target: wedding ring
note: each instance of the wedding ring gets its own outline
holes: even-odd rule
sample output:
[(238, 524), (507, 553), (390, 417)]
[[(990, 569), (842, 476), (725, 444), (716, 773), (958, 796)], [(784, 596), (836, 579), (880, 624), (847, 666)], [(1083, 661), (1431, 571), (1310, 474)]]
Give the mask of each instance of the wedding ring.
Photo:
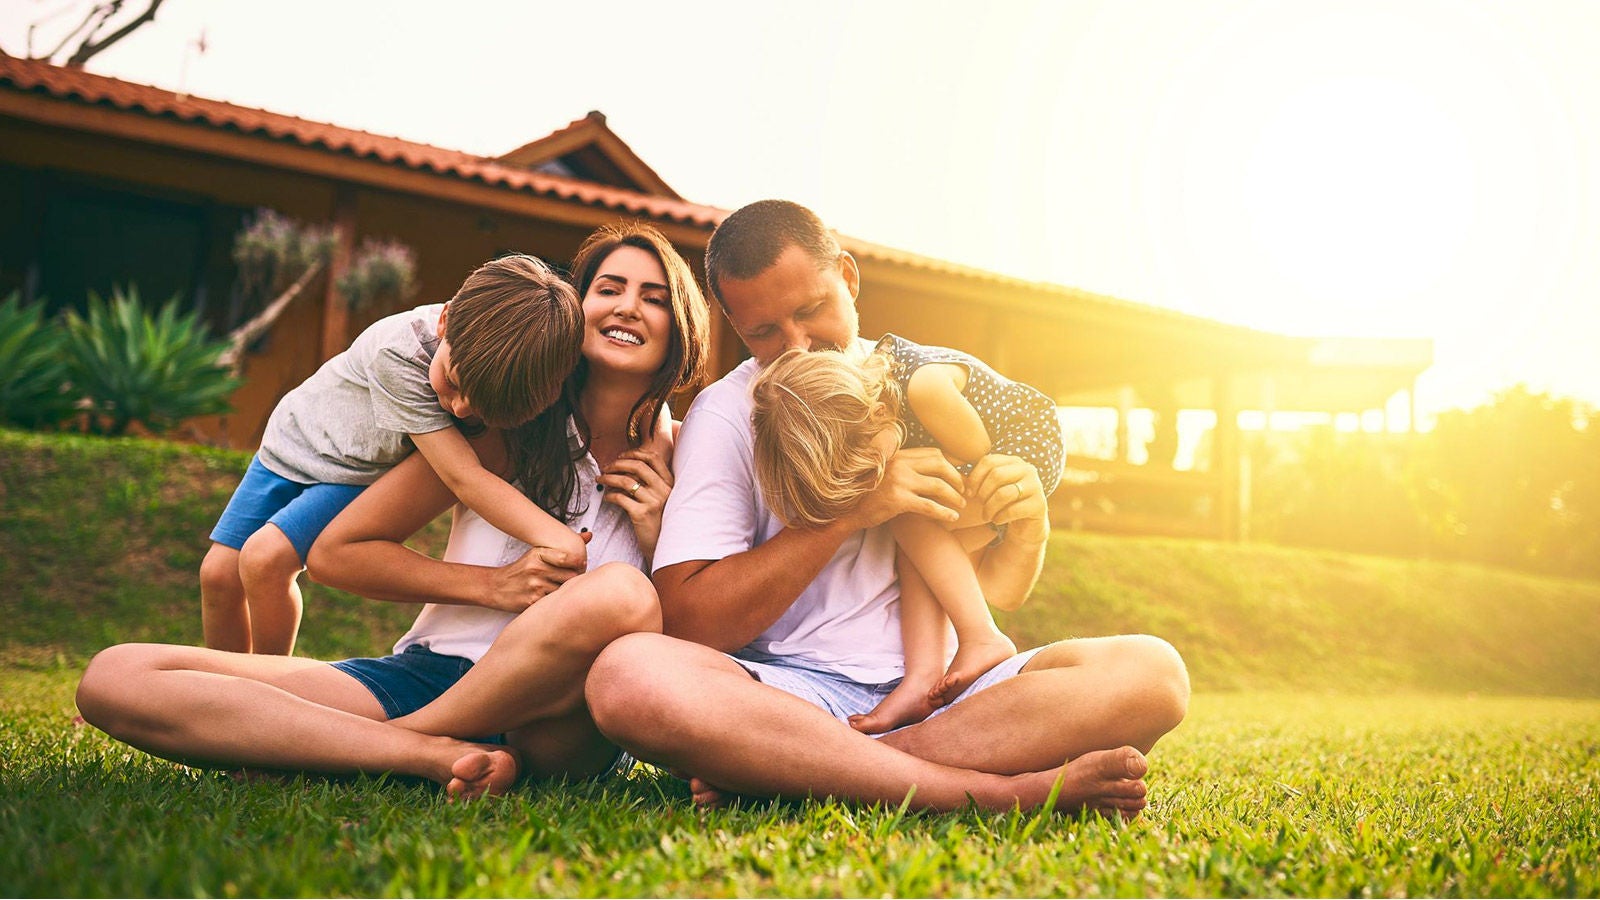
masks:
[(643, 485), (641, 481), (635, 481), (632, 486), (627, 490), (631, 498), (637, 499), (637, 493)]

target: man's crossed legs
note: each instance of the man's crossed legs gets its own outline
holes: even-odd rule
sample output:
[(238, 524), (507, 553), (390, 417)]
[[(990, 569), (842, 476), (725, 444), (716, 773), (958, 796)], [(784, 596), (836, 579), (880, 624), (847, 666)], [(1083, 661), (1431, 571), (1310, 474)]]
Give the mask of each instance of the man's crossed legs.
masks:
[(714, 649), (657, 634), (633, 634), (613, 642), (596, 661), (587, 682), (587, 703), (602, 733), (641, 759), (688, 774), (719, 790), (762, 796), (825, 796), (897, 804), (913, 791), (912, 806), (938, 810), (959, 809), (971, 802), (986, 810), (1042, 807), (1058, 778), (1063, 782), (1056, 808), (1067, 811), (1087, 810), (1130, 817), (1145, 808), (1145, 753), (1184, 718), (1189, 694), (1188, 676), (1178, 653), (1163, 640), (1143, 635), (1069, 640), (1042, 647), (1015, 676), (964, 697), (939, 716), (875, 739), (857, 732), (823, 708), (754, 679), (739, 663)]

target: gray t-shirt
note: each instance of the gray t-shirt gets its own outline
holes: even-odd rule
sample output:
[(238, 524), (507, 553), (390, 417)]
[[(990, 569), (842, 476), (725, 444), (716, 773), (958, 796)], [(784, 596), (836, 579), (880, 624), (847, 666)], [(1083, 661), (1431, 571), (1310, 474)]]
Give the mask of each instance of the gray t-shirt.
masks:
[(439, 344), (438, 319), (444, 304), (429, 304), (379, 320), (361, 333), (346, 351), (328, 360), (307, 380), (284, 396), (271, 414), (257, 457), (274, 474), (299, 483), (369, 484), (415, 449), (408, 435), (429, 433), (453, 426), (454, 420), (441, 406), (427, 374)]

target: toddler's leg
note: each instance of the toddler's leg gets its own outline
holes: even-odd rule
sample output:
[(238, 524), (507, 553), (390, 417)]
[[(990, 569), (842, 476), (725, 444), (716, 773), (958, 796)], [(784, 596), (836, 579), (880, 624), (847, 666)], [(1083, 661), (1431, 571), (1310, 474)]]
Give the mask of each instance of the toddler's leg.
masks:
[(268, 523), (251, 536), (240, 551), (239, 568), (247, 605), (251, 643), (250, 649), (253, 653), (287, 655), (292, 653), (301, 618), (302, 600), (296, 577), (305, 567), (291, 541), (277, 526)]
[(219, 543), (213, 543), (202, 562), (200, 573), (202, 624), (204, 645), (210, 649), (248, 653), (251, 648), (250, 619), (240, 572), (240, 551)]
[(1014, 643), (995, 624), (970, 559), (956, 537), (937, 522), (920, 516), (906, 515), (894, 520), (892, 528), (900, 547), (922, 576), (953, 624), (958, 640), (957, 651), (943, 678), (932, 688), (929, 698), (936, 706), (949, 702), (981, 675), (1016, 652)]
[(949, 621), (918, 571), (903, 553), (898, 553), (896, 562), (901, 589), (901, 619), (906, 672), (900, 683), (870, 713), (851, 717), (848, 724), (865, 734), (877, 734), (924, 720), (938, 704), (932, 701), (931, 692), (940, 680), (944, 665)]

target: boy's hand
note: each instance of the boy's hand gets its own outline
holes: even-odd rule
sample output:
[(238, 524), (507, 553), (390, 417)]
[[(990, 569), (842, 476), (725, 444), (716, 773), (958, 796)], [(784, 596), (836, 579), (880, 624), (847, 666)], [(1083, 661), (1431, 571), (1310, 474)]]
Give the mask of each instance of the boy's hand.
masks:
[(508, 612), (519, 613), (558, 588), (566, 581), (583, 572), (586, 566), (586, 545), (593, 533), (580, 535), (573, 533), (577, 546), (576, 554), (569, 548), (533, 547), (520, 558), (494, 570), (489, 607)]

